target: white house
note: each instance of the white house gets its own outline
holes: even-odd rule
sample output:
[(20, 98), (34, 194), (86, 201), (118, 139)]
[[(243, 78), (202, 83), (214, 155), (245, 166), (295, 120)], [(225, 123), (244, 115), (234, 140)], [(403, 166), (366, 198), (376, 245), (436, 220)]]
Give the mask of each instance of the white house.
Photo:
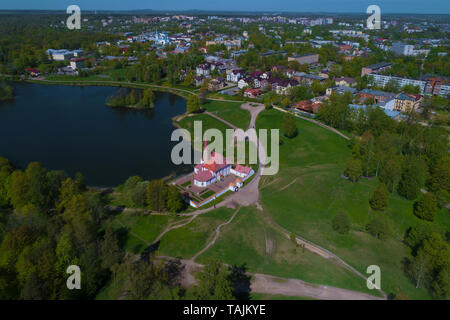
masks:
[(238, 88), (241, 89), (242, 89), (249, 86), (249, 83), (248, 79), (244, 78), (241, 78), (238, 82)]
[(234, 70), (229, 70), (227, 74), (227, 81), (237, 83), (241, 77), (242, 78), (244, 75), (244, 71), (241, 69), (232, 69)]

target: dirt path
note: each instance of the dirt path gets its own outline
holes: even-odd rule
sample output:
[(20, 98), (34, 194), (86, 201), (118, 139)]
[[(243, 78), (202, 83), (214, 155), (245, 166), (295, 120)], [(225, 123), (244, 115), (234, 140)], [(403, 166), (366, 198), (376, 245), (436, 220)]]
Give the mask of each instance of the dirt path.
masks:
[(278, 191), (282, 191), (286, 189), (297, 181), (298, 177), (296, 178), (287, 185), (278, 190)]
[(288, 296), (306, 297), (323, 300), (384, 300), (384, 299), (363, 293), (335, 287), (311, 284), (298, 279), (292, 279), (276, 277), (264, 274), (249, 274), (252, 275), (251, 288), (251, 292), (276, 295), (276, 294)]
[(222, 122), (233, 129), (239, 129), (236, 126), (225, 120), (221, 118), (215, 114), (208, 111), (204, 111), (203, 113), (208, 115)]
[(239, 211), (240, 209), (240, 207), (238, 207), (236, 211), (234, 213), (229, 220), (219, 225), (216, 229), (214, 238), (202, 249), (191, 258), (190, 260), (194, 261), (202, 254), (206, 251), (212, 246), (214, 245), (220, 234), (220, 231), (223, 226), (227, 225), (232, 222), (232, 221)]
[[(296, 238), (296, 242), (300, 245), (304, 246), (308, 250), (326, 259), (335, 261), (356, 275), (365, 280), (368, 278), (353, 267), (347, 263), (335, 254), (326, 249), (303, 238), (299, 236), (294, 234)], [(265, 220), (271, 224), (277, 229), (282, 232), (285, 237), (289, 239), (291, 232), (290, 232), (275, 222), (270, 217), (266, 212), (262, 210), (263, 216)], [(386, 293), (380, 289), (379, 292), (385, 297), (387, 297)]]
[[(285, 278), (277, 277), (265, 274), (255, 273), (247, 273), (251, 278), (251, 282), (250, 286), (251, 292), (277, 295), (277, 294), (289, 296), (303, 297), (307, 297), (315, 299), (328, 300), (384, 300), (384, 299), (361, 292), (328, 286), (313, 284), (297, 279)], [(181, 275), (181, 284), (185, 287), (190, 287), (198, 283), (193, 273), (203, 269), (204, 265), (197, 263), (191, 259), (187, 260), (181, 259), (182, 270)], [(172, 257), (161, 256), (157, 257), (169, 260), (176, 260)]]

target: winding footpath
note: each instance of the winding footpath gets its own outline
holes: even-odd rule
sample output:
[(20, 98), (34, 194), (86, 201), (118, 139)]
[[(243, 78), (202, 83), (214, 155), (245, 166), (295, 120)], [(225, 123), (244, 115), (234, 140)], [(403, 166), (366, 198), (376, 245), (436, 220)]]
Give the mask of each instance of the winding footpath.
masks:
[[(328, 300), (381, 300), (386, 299), (386, 294), (381, 290), (379, 290), (384, 298), (373, 296), (365, 293), (329, 286), (313, 284), (298, 279), (282, 278), (266, 274), (252, 273), (247, 273), (251, 278), (251, 291), (257, 293), (286, 295)], [(196, 263), (196, 259), (214, 245), (219, 237), (222, 228), (232, 222), (239, 211), (240, 206), (256, 205), (262, 213), (263, 218), (277, 229), (282, 232), (285, 237), (290, 238), (290, 232), (279, 225), (272, 220), (259, 203), (259, 190), (258, 186), (261, 175), (261, 162), (257, 173), (253, 180), (238, 192), (230, 196), (215, 207), (228, 206), (239, 206), (229, 220), (221, 224), (216, 228), (214, 238), (204, 247), (191, 258), (186, 260), (182, 259), (183, 270), (182, 281), (183, 285), (190, 286), (195, 285), (196, 281), (193, 272), (203, 268), (203, 265)], [(296, 241), (312, 252), (317, 254), (326, 259), (335, 261), (353, 273), (365, 280), (368, 279), (362, 274), (333, 253), (311, 242), (296, 235)], [(165, 230), (155, 239), (154, 243), (158, 242), (164, 235), (171, 230), (185, 226), (191, 222), (199, 215), (215, 209), (211, 207), (190, 213), (191, 218), (184, 222), (169, 227)], [(251, 118), (249, 128), (254, 128), (258, 114), (265, 109), (262, 104), (255, 107), (248, 103), (241, 105), (242, 109), (248, 110), (251, 114)], [(234, 128), (235, 126), (215, 115), (208, 112), (209, 115)], [(259, 140), (252, 141), (259, 146)], [(163, 257), (169, 259), (175, 259), (171, 257)]]

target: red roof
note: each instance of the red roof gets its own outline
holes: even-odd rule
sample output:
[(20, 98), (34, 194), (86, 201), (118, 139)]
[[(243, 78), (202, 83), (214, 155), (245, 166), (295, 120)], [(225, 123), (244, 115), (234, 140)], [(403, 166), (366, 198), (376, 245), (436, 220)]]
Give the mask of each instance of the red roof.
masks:
[(248, 175), (250, 173), (251, 169), (250, 167), (239, 165), (241, 164), (237, 164), (234, 170), (240, 173), (243, 173)]
[(205, 182), (210, 181), (213, 177), (212, 173), (209, 171), (199, 171), (198, 173), (194, 175), (194, 180), (196, 180), (200, 182)]
[(87, 58), (75, 58), (71, 59), (71, 62), (79, 62), (87, 60)]

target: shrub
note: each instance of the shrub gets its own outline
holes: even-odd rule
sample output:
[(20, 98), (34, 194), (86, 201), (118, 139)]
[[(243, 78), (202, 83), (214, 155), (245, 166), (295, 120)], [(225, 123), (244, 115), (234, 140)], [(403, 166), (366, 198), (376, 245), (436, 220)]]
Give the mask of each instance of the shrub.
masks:
[(380, 183), (374, 192), (370, 200), (369, 201), (370, 205), (373, 210), (384, 211), (388, 204), (388, 193), (386, 185), (384, 183)]
[(335, 215), (332, 221), (332, 228), (336, 231), (341, 234), (346, 234), (349, 232), (351, 223), (350, 220), (349, 216), (344, 212), (339, 212), (339, 213)]
[(381, 240), (385, 240), (390, 236), (391, 232), (391, 227), (388, 218), (380, 214), (378, 214), (367, 224), (366, 229), (370, 234), (377, 238)]
[(421, 219), (431, 221), (433, 221), (435, 217), (438, 207), (436, 198), (433, 193), (429, 192), (420, 197), (420, 199), (415, 203), (414, 208), (414, 214)]

